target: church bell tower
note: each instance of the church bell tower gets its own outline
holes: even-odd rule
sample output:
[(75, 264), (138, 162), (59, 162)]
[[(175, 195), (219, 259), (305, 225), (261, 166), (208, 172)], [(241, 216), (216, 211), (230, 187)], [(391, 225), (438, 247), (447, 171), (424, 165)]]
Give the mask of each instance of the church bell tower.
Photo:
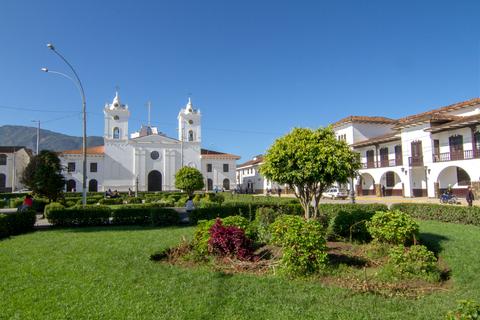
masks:
[(112, 141), (123, 141), (128, 140), (128, 122), (130, 114), (129, 110), (127, 105), (122, 104), (119, 97), (118, 90), (111, 104), (106, 104), (104, 108), (104, 139)]
[(192, 104), (190, 97), (186, 106), (180, 110), (178, 117), (179, 124), (178, 128), (179, 128), (178, 136), (179, 134), (179, 140), (185, 142), (201, 142), (201, 114), (199, 109), (195, 109)]

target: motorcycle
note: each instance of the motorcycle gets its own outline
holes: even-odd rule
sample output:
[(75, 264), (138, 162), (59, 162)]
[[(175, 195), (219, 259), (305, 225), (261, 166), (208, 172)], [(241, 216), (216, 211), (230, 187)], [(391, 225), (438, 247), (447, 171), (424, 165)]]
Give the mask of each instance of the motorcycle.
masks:
[(443, 193), (440, 197), (440, 203), (452, 204), (456, 204), (458, 203), (458, 199), (455, 195), (447, 193)]

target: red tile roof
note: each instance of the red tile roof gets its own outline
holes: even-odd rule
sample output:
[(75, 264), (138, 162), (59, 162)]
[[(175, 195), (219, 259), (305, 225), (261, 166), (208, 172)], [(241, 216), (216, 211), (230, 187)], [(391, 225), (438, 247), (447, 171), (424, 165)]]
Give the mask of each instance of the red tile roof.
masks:
[(374, 116), (348, 116), (332, 124), (333, 128), (347, 123), (367, 123), (386, 124), (392, 124), (396, 123), (396, 120), (384, 117)]
[[(99, 155), (104, 154), (104, 146), (94, 146), (96, 147), (91, 147), (87, 148), (87, 154), (94, 155)], [(67, 150), (59, 152), (59, 154), (82, 154), (83, 150), (84, 149), (77, 149), (75, 150)]]
[(253, 165), (262, 163), (264, 159), (263, 155), (259, 155), (259, 156), (254, 157), (254, 159), (252, 159), (244, 163), (237, 165), (237, 168), (239, 168)]
[(395, 132), (391, 133), (389, 133), (384, 135), (373, 137), (373, 138), (358, 142), (351, 145), (353, 147), (360, 147), (372, 145), (379, 143), (391, 142), (392, 141), (401, 140), (401, 137)]
[(218, 158), (222, 159), (226, 158), (233, 159), (237, 160), (240, 159), (240, 156), (235, 155), (221, 152), (205, 149), (201, 149), (201, 157), (204, 158)]
[(459, 117), (455, 120), (447, 123), (425, 129), (425, 131), (434, 133), (452, 129), (466, 127), (470, 126), (477, 125), (480, 123), (480, 114), (476, 114), (476, 115), (467, 116), (463, 117)]
[(478, 104), (480, 104), (480, 98), (474, 98), (469, 100), (461, 102), (438, 108), (432, 110), (417, 114), (405, 117), (398, 120), (396, 127), (398, 128), (420, 122), (427, 121), (454, 121), (462, 118), (458, 116), (449, 115), (443, 114), (445, 113), (461, 109)]

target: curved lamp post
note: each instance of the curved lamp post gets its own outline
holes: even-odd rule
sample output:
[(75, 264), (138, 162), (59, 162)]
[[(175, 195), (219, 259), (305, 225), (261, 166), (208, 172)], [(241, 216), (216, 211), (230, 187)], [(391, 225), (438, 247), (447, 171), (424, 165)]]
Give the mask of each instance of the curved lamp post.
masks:
[(87, 185), (86, 183), (87, 175), (86, 177), (87, 165), (87, 148), (86, 121), (86, 100), (84, 91), (83, 86), (77, 73), (73, 67), (62, 54), (57, 51), (53, 45), (49, 43), (47, 47), (51, 50), (65, 62), (74, 74), (74, 78), (71, 77), (63, 73), (56, 71), (52, 71), (47, 68), (40, 69), (45, 72), (59, 75), (64, 77), (72, 81), (75, 85), (79, 91), (82, 99), (83, 128), (83, 145), (82, 149), (83, 159), (82, 168), (83, 172), (82, 189), (82, 204), (84, 208), (86, 204)]

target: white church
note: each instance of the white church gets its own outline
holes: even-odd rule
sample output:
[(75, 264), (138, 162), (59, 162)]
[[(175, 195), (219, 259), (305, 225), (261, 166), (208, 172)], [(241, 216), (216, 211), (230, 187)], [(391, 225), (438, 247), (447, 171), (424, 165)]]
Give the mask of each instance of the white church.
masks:
[[(105, 191), (109, 189), (121, 191), (135, 190), (142, 191), (167, 191), (176, 190), (174, 177), (176, 172), (184, 166), (196, 168), (202, 172), (205, 180), (205, 190), (233, 190), (236, 182), (235, 176), (236, 162), (240, 157), (235, 155), (201, 148), (201, 115), (200, 110), (194, 108), (190, 99), (185, 107), (181, 109), (178, 115), (178, 139), (168, 137), (150, 125), (144, 126), (138, 131), (129, 135), (128, 123), (130, 115), (130, 111), (127, 105), (121, 103), (118, 92), (112, 102), (105, 105), (104, 110), (104, 146), (100, 146), (87, 148), (87, 180), (88, 192)], [(82, 191), (82, 149), (62, 151), (59, 155), (65, 169), (66, 191)]]

